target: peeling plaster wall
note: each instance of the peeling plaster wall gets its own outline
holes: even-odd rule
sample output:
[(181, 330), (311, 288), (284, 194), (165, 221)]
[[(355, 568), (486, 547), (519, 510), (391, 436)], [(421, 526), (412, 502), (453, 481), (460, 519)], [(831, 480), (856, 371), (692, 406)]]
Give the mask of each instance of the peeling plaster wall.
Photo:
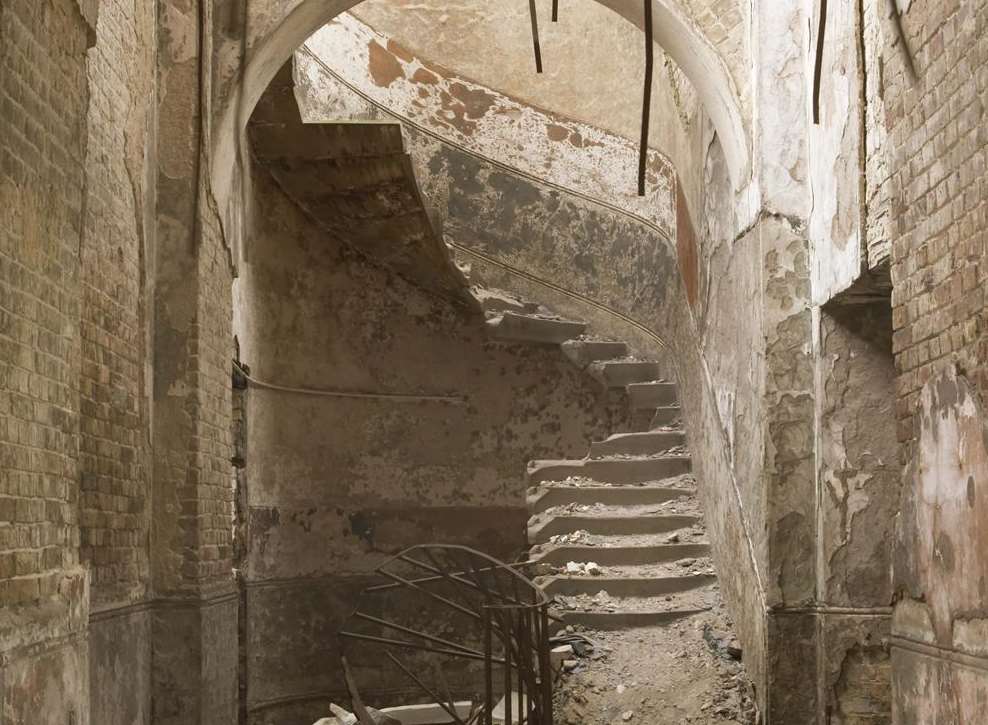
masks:
[(830, 304), (821, 309), (819, 323), (820, 356), (817, 367), (818, 445), (817, 461), (818, 493), (817, 598), (821, 604), (818, 656), (824, 670), (819, 685), (819, 701), (824, 709), (840, 716), (840, 722), (855, 722), (855, 717), (891, 723), (891, 662), (887, 645), (890, 623), (893, 524), (899, 503), (900, 476), (894, 421), (894, 368), (891, 350), (891, 311), (886, 301), (863, 304)]
[[(808, 218), (807, 233), (811, 243), (813, 299), (815, 304), (823, 304), (849, 287), (860, 274), (862, 265), (862, 231), (863, 207), (861, 174), (862, 145), (866, 143), (862, 114), (863, 65), (859, 48), (860, 25), (859, 0), (836, 0), (827, 4), (828, 20), (821, 75), (819, 123), (808, 127), (807, 151), (810, 189), (813, 202)], [(818, 17), (820, 0), (815, 0), (812, 17)]]
[[(349, 613), (369, 571), (406, 546), (431, 541), (467, 544), (508, 560), (520, 553), (525, 541), (525, 464), (535, 457), (584, 456), (590, 441), (627, 426), (624, 395), (606, 391), (567, 360), (557, 346), (488, 343), (483, 318), (415, 287), (343, 247), (312, 224), (264, 175), (255, 178), (257, 223), (251, 243), (251, 259), (238, 282), (241, 355), (256, 378), (295, 387), (467, 396), (465, 405), (359, 400), (304, 396), (259, 389), (248, 391), (246, 620), (247, 706), (252, 723), (303, 722), (302, 712), (314, 719), (329, 698), (342, 696), (333, 634)], [(366, 692), (399, 696), (399, 683), (379, 681), (372, 672), (363, 672)]]
[[(313, 109), (305, 112), (310, 120), (346, 111), (325, 106), (334, 99), (360, 95), (394, 114), (414, 130), (508, 166), (514, 170), (612, 204), (651, 221), (671, 237), (675, 229), (675, 169), (664, 153), (650, 151), (645, 198), (637, 196), (638, 145), (598, 127), (534, 107), (501, 91), (477, 83), (456, 72), (412, 54), (395, 39), (376, 32), (353, 17), (344, 14), (318, 31), (305, 44), (312, 54), (297, 54), (305, 101)], [(681, 125), (678, 118), (671, 117), (657, 101), (655, 115), (673, 129)], [(672, 147), (687, 153), (691, 142), (682, 136)]]
[[(595, 0), (577, 0), (560, 7), (559, 22), (551, 23), (551, 1), (538, 2), (544, 73), (536, 74), (527, 3), (443, 2), (390, 2), (379, 0), (366, 0), (352, 10), (352, 14), (419, 57), (429, 58), (488, 88), (495, 89), (529, 107), (540, 108), (637, 143), (640, 135), (644, 59), (643, 32)], [(688, 161), (694, 141), (691, 132), (703, 115), (691, 83), (661, 49), (657, 48), (649, 144), (670, 154), (677, 168), (693, 170)], [(627, 180), (620, 187), (634, 188), (634, 166)], [(731, 27), (732, 38), (744, 39), (741, 27)], [(688, 183), (692, 200), (698, 186)], [(721, 12), (723, 22), (732, 23), (732, 18)]]
[(985, 488), (988, 477), (988, 417), (981, 397), (965, 377), (949, 366), (923, 387), (915, 422), (916, 428), (913, 454), (906, 467), (900, 513), (897, 520), (894, 582), (897, 599), (892, 623), (896, 722), (908, 723), (943, 722), (979, 722), (988, 718), (988, 679), (984, 665), (988, 656), (988, 562), (983, 554), (988, 548), (988, 499)]
[(891, 350), (891, 311), (883, 301), (866, 305), (830, 306), (823, 310), (820, 321), (821, 353), (818, 390), (821, 421), (819, 459), (820, 492), (821, 568), (818, 573), (821, 598), (829, 604), (840, 606), (889, 607), (892, 597), (890, 580), (892, 524), (898, 508), (899, 494), (898, 447), (894, 428), (894, 368)]

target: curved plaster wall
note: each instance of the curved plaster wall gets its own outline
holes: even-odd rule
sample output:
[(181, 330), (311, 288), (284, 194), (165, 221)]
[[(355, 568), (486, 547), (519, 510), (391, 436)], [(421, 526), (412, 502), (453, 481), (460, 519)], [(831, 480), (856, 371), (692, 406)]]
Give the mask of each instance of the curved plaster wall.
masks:
[(306, 42), (298, 56), (298, 72), (305, 77), (306, 99), (302, 107), (314, 109), (309, 121), (345, 120), (352, 112), (363, 118), (367, 112), (359, 101), (357, 107), (345, 108), (346, 99), (361, 97), (409, 126), (544, 182), (605, 202), (649, 221), (668, 239), (675, 237), (676, 221), (675, 195), (676, 169), (666, 156), (650, 149), (647, 167), (646, 197), (637, 196), (638, 147), (635, 143), (594, 126), (545, 111), (473, 81), (416, 55), (348, 14), (323, 27)]

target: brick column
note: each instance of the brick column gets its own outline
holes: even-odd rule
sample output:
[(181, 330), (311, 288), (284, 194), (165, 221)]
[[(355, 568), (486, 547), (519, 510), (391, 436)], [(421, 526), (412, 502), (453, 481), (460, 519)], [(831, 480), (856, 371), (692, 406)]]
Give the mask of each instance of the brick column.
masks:
[(222, 725), (237, 721), (237, 599), (232, 573), (230, 403), (231, 267), (207, 190), (208, 160), (201, 148), (209, 145), (199, 132), (208, 113), (210, 73), (202, 57), (210, 58), (211, 21), (208, 4), (163, 0), (159, 5), (159, 124), (157, 242), (157, 273), (155, 286), (154, 495), (151, 557), (155, 598), (152, 621), (153, 671), (153, 721), (159, 725)]

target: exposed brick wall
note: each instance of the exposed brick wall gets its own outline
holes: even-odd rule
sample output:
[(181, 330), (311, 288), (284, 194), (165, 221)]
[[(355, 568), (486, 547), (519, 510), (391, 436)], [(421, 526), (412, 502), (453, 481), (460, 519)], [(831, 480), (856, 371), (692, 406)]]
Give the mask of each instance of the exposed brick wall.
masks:
[(196, 504), (198, 544), (194, 559), (186, 563), (195, 565), (195, 578), (202, 583), (232, 583), (232, 525), (233, 489), (231, 484), (233, 451), (230, 425), (232, 406), (231, 362), (232, 320), (232, 273), (229, 254), (215, 217), (211, 216), (205, 224), (198, 257), (200, 281), (199, 292), (200, 315), (197, 330), (198, 415), (194, 457), (195, 487), (189, 490)]
[(81, 557), (91, 568), (91, 589), (94, 606), (143, 597), (148, 576), (148, 539), (149, 521), (148, 412), (146, 389), (145, 241), (143, 232), (144, 180), (144, 151), (152, 81), (152, 46), (154, 15), (149, 1), (103, 0), (95, 45), (89, 56), (90, 97), (87, 154), (87, 193), (85, 240), (81, 249), (82, 317), (80, 328), (82, 343), (80, 478)]
[(900, 442), (913, 439), (913, 417), (921, 387), (948, 361), (957, 361), (985, 397), (988, 393), (988, 269), (985, 258), (988, 233), (988, 124), (984, 118), (988, 97), (988, 0), (941, 0), (937, 2), (915, 2), (901, 20), (919, 77), (913, 85), (908, 79), (900, 47), (887, 44), (896, 38), (891, 23), (882, 28), (886, 42), (883, 53), (888, 155), (892, 172), (888, 182), (893, 200), (892, 251), (894, 349), (899, 375), (896, 391)]
[(3, 0), (0, 4), (0, 602), (9, 605), (56, 595), (62, 569), (78, 563), (77, 491), (79, 346), (78, 341), (79, 295), (78, 257), (84, 189), (83, 162), (87, 97), (84, 55), (89, 31), (74, 0)]

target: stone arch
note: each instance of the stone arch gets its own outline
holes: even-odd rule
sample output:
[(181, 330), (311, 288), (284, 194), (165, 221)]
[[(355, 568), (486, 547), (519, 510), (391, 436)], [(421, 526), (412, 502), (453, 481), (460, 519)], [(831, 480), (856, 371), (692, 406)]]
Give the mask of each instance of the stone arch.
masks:
[[(216, 131), (211, 172), (213, 190), (221, 212), (225, 216), (232, 186), (239, 137), (247, 120), (268, 84), (287, 59), (313, 32), (340, 14), (359, 4), (360, 0), (297, 0), (287, 8), (277, 1), (278, 11), (261, 7), (253, 14), (259, 19), (254, 36), (246, 40), (251, 51), (241, 76), (238, 92), (228, 94)], [(750, 151), (739, 99), (724, 62), (711, 43), (674, 6), (672, 0), (653, 0), (654, 36), (657, 42), (683, 70), (693, 85), (721, 140), (733, 187), (738, 190), (746, 184), (750, 171)], [(642, 6), (634, 0), (596, 0), (638, 27), (644, 26)]]

